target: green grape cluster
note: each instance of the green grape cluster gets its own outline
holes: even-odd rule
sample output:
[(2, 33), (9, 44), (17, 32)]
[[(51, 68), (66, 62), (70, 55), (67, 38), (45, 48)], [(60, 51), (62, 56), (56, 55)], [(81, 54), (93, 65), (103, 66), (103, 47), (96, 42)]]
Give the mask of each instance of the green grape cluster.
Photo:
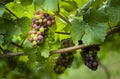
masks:
[[(72, 52), (69, 52), (65, 53), (60, 54), (60, 56), (58, 57), (56, 62), (54, 68), (55, 73), (60, 74), (64, 72), (65, 70), (66, 69), (71, 66), (71, 65), (73, 61), (74, 57)], [(60, 47), (64, 48), (69, 47), (74, 45), (72, 41), (69, 39), (65, 39), (63, 40), (62, 41), (62, 46)]]
[(53, 14), (52, 16), (47, 13), (43, 13), (42, 11), (38, 11), (34, 13), (34, 17), (32, 19), (32, 30), (29, 31), (30, 39), (30, 43), (31, 41), (32, 46), (38, 45), (38, 46), (43, 43), (44, 39), (44, 36), (48, 34), (49, 27), (51, 27), (54, 23), (55, 25), (55, 17)]
[[(80, 52), (82, 59), (83, 57), (84, 63), (85, 65), (92, 70), (96, 70), (98, 67), (98, 62), (97, 51), (101, 50), (99, 49), (99, 45), (93, 45), (95, 46), (90, 46), (82, 49), (82, 51)], [(79, 41), (79, 45), (80, 44), (83, 42)]]

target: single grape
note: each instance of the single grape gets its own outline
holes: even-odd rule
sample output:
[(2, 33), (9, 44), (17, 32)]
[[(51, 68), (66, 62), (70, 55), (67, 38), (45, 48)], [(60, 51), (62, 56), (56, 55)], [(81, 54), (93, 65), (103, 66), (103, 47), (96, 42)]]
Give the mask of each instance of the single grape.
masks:
[(48, 15), (47, 20), (51, 20), (51, 16), (49, 16)]
[(53, 21), (55, 19), (55, 15), (52, 15), (51, 18)]
[(33, 45), (36, 45), (38, 43), (35, 41), (33, 41)]
[(33, 42), (33, 38), (30, 38), (30, 42)]
[(42, 27), (38, 30), (42, 33), (44, 33), (44, 28)]
[(42, 17), (39, 15), (34, 15), (35, 20), (36, 19), (40, 19)]
[(46, 23), (47, 21), (47, 19), (45, 17), (43, 20), (43, 23)]
[(50, 21), (53, 23), (51, 24), (55, 24), (55, 20)]
[(42, 19), (39, 19), (39, 23), (42, 23)]
[(39, 23), (38, 19), (37, 21), (36, 19), (35, 24), (37, 24), (38, 26)]
[(52, 23), (49, 19), (47, 22), (48, 27), (49, 25), (50, 27)]
[(47, 17), (49, 16), (49, 14), (45, 13), (44, 12), (44, 16)]
[(36, 28), (37, 26), (38, 25), (34, 24), (33, 23), (32, 28)]
[(40, 17), (43, 19), (46, 17), (43, 15)]
[(37, 42), (37, 45), (40, 45), (41, 43), (41, 41), (39, 39)]
[(38, 38), (38, 40), (43, 40), (43, 36), (41, 35), (39, 35)]
[(38, 39), (36, 35), (34, 38), (33, 36), (33, 40), (36, 41)]
[(31, 37), (34, 38), (35, 36), (35, 34), (31, 34)]
[(32, 30), (30, 30), (29, 33), (30, 35), (33, 34)]
[(37, 35), (41, 35), (41, 32), (37, 31)]
[(37, 27), (35, 28), (38, 32), (40, 28), (40, 26), (37, 26)]
[(32, 18), (32, 22), (35, 23), (36, 19), (34, 18)]

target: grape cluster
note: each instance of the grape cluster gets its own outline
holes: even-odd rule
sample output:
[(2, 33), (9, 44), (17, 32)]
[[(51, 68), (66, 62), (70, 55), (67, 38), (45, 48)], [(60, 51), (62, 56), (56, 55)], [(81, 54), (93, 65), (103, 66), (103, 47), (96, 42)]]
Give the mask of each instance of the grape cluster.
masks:
[(54, 23), (55, 25), (55, 16), (53, 16), (55, 15), (51, 16), (47, 13), (44, 13), (40, 11), (34, 13), (34, 17), (32, 19), (32, 23), (33, 21), (32, 26), (32, 30), (29, 31), (30, 37), (30, 41), (32, 45), (32, 46), (39, 45), (42, 43), (43, 43), (44, 39), (44, 36), (48, 34), (49, 27), (51, 27)]
[[(56, 62), (54, 68), (55, 73), (60, 74), (64, 72), (66, 68), (70, 67), (73, 61), (74, 57), (72, 52), (67, 52), (69, 53), (63, 53), (59, 55), (61, 56), (58, 57)], [(64, 48), (69, 47), (74, 45), (70, 39), (65, 39), (63, 40), (62, 41), (62, 45), (64, 45), (60, 47)]]
[[(80, 53), (84, 61), (84, 63), (86, 66), (92, 70), (96, 70), (98, 66), (98, 62), (97, 51), (99, 51), (99, 46), (97, 45), (93, 45), (95, 46), (90, 46), (82, 49), (82, 51)], [(81, 44), (80, 40), (79, 43), (80, 44)]]

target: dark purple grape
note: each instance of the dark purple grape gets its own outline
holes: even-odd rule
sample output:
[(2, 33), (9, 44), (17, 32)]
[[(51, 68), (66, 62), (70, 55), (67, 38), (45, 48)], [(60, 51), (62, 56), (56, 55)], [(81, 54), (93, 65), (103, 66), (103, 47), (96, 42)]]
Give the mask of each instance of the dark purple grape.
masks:
[(51, 16), (49, 16), (48, 15), (47, 20), (51, 20)]
[(44, 16), (47, 17), (49, 16), (49, 14), (45, 13), (44, 12)]
[(39, 39), (37, 42), (37, 45), (40, 45), (41, 43), (41, 41)]

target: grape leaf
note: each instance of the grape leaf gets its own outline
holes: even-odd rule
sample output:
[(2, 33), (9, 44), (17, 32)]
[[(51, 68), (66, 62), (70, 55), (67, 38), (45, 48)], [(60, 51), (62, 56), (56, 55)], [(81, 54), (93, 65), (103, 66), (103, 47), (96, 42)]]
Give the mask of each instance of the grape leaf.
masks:
[(107, 16), (105, 15), (106, 14), (101, 11), (94, 8), (90, 8), (83, 17), (83, 20), (88, 23), (90, 24), (102, 22), (106, 22), (107, 20)]
[[(13, 35), (19, 35), (20, 34), (19, 30), (21, 29), (17, 29), (19, 28), (15, 26), (15, 22), (14, 21), (6, 20), (5, 21), (2, 25), (2, 27), (6, 28), (2, 30), (4, 31), (1, 32), (5, 33), (4, 36), (5, 34), (4, 39), (5, 37), (5, 43), (4, 41), (5, 44), (9, 43), (12, 39)], [(9, 28), (9, 29), (8, 30), (8, 28)]]
[(4, 36), (2, 35), (0, 35), (0, 43), (1, 45), (4, 41)]
[(0, 24), (0, 34), (5, 34), (6, 33), (6, 29), (3, 24)]
[(36, 6), (40, 6), (44, 4), (45, 0), (33, 0), (33, 1), (35, 5)]
[(20, 18), (24, 16), (25, 16), (24, 9), (24, 7), (19, 3), (14, 4), (13, 2), (11, 3), (10, 3), (6, 5), (8, 8), (10, 10), (18, 17)]
[(98, 24), (93, 25), (95, 26), (86, 25), (85, 32), (85, 33), (82, 39), (83, 43), (87, 45), (92, 44), (98, 44), (104, 41), (106, 35), (107, 27), (104, 23), (100, 23)]
[(0, 10), (0, 17), (2, 17), (4, 12), (3, 10)]
[(44, 7), (52, 11), (56, 11), (58, 7), (58, 0), (45, 0), (44, 5)]
[(23, 17), (17, 20), (17, 22), (19, 27), (21, 27), (21, 31), (26, 34), (26, 32), (27, 34), (29, 30), (30, 30), (32, 22), (31, 22), (30, 18), (26, 17)]
[(21, 4), (24, 6), (28, 6), (28, 5), (32, 4), (33, 0), (21, 0)]
[(120, 20), (120, 7), (107, 7), (106, 10), (107, 14), (109, 17), (109, 21), (112, 22), (119, 22)]
[(40, 54), (41, 52), (41, 56), (42, 56), (46, 58), (49, 57), (50, 53), (49, 45), (47, 44), (49, 44), (47, 40), (45, 40), (43, 44), (42, 43), (38, 49), (40, 50), (38, 50)]
[(60, 3), (60, 7), (65, 9), (66, 11), (70, 12), (76, 10), (78, 7), (76, 2), (74, 1), (63, 1)]
[(92, 5), (94, 7), (98, 8), (105, 0), (95, 0)]
[(120, 7), (120, 0), (110, 0), (110, 1), (109, 5), (113, 7)]
[(25, 55), (26, 54), (27, 54), (30, 61), (36, 61), (36, 57), (37, 49), (36, 48), (32, 48), (28, 47), (30, 48), (24, 48)]
[(0, 3), (2, 3), (6, 4), (10, 2), (13, 2), (15, 0), (0, 0)]
[(81, 21), (77, 20), (73, 20), (75, 21), (72, 21), (72, 26), (70, 28), (71, 36), (73, 40), (77, 41), (81, 39), (84, 33), (85, 26), (84, 28), (85, 24), (85, 23)]

